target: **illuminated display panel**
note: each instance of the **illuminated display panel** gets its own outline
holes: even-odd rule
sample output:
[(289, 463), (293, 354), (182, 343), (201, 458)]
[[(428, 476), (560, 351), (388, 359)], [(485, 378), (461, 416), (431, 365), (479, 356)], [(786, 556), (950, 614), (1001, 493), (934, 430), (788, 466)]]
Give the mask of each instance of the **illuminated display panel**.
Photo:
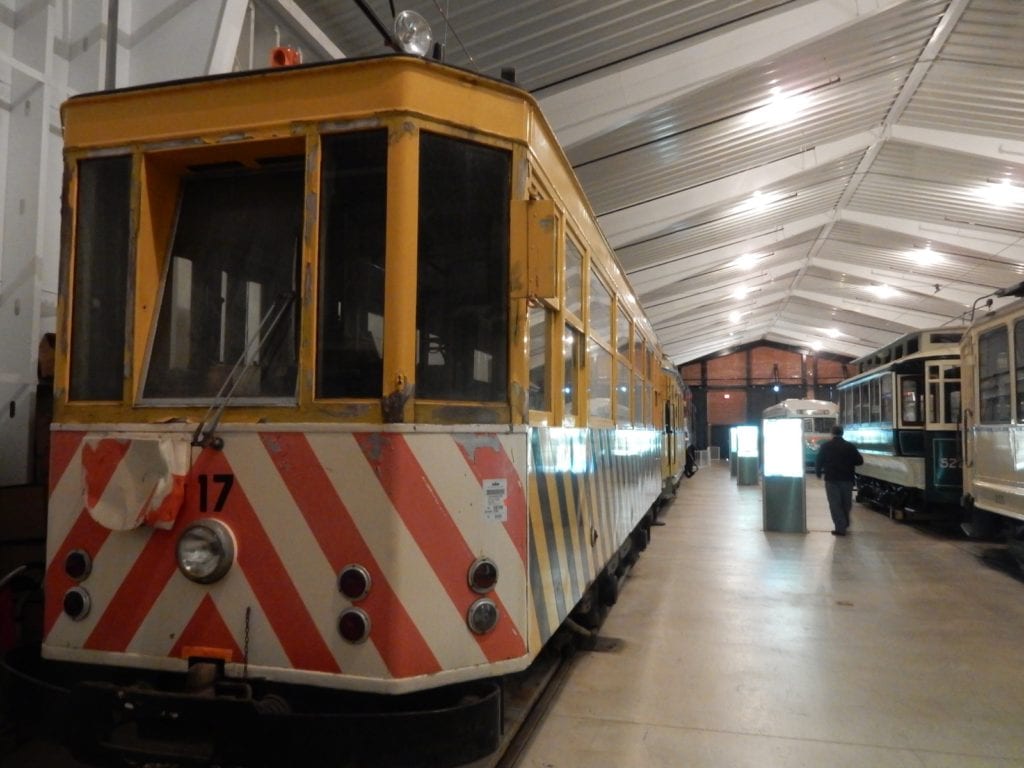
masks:
[(765, 477), (804, 477), (803, 431), (801, 418), (785, 418), (783, 419), (768, 419), (763, 421), (764, 447), (764, 455), (763, 472)]
[(754, 426), (740, 426), (735, 428), (737, 439), (737, 453), (738, 457), (758, 457), (758, 427)]

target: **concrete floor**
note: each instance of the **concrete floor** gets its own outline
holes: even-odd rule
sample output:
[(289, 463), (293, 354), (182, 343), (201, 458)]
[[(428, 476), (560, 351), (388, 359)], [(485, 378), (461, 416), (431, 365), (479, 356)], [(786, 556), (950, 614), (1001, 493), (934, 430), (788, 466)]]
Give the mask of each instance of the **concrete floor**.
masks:
[(527, 768), (786, 768), (798, 766), (840, 768), (947, 768), (1024, 766), (1024, 582), (1014, 568), (999, 569), (1000, 546), (966, 541), (952, 534), (893, 522), (881, 514), (855, 504), (850, 536), (833, 538), (822, 481), (807, 475), (807, 534), (763, 533), (761, 487), (738, 487), (724, 463), (714, 463), (684, 482), (601, 631), (608, 649), (582, 655), (518, 765)]

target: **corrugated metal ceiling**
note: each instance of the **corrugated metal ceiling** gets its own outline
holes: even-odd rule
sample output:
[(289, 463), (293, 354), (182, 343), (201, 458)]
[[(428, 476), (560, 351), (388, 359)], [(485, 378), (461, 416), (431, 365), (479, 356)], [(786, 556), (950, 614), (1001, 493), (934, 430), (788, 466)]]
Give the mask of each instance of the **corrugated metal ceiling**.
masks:
[[(959, 322), (976, 298), (1024, 279), (1024, 4), (1018, 0), (563, 0), (394, 0), (395, 10), (414, 9), (429, 19), (450, 63), (497, 76), (503, 67), (515, 67), (517, 81), (539, 99), (669, 354), (678, 364), (760, 339), (858, 357), (912, 329)], [(353, 1), (295, 0), (294, 4), (349, 57), (384, 53), (383, 41)], [(801, 108), (788, 123), (768, 120), (773, 87)], [(1005, 180), (1017, 196), (999, 204), (980, 192)], [(387, 25), (393, 16), (389, 0), (366, 0)]]

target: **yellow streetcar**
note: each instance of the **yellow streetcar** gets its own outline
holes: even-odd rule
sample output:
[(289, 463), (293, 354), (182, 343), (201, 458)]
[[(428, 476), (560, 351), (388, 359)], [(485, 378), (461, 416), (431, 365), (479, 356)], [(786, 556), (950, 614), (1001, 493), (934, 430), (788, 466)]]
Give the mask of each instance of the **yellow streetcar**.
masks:
[[(42, 658), (24, 678), (45, 678), (54, 716), (67, 720), (75, 753), (87, 761), (166, 760), (281, 762), (289, 750), (317, 748), (358, 761), (360, 754), (405, 761), (409, 750), (432, 765), (471, 760), (495, 750), (501, 727), (501, 679), (528, 667), (567, 618), (594, 626), (648, 536), (658, 505), (675, 492), (683, 467), (688, 402), (537, 103), (515, 85), (415, 57), (396, 55), (210, 77), (76, 97), (64, 104), (65, 186)], [(411, 712), (423, 716), (407, 738), (394, 716)]]

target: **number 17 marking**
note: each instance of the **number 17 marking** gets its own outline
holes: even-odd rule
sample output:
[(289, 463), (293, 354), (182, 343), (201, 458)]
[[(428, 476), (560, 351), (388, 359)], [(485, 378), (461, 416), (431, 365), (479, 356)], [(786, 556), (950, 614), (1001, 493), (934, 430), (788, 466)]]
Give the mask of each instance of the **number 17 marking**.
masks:
[(234, 483), (234, 474), (201, 474), (197, 478), (200, 492), (199, 501), (199, 511), (205, 513), (209, 511), (209, 499), (211, 487), (211, 481), (221, 486), (213, 507), (213, 512), (219, 512), (223, 510), (230, 491)]

